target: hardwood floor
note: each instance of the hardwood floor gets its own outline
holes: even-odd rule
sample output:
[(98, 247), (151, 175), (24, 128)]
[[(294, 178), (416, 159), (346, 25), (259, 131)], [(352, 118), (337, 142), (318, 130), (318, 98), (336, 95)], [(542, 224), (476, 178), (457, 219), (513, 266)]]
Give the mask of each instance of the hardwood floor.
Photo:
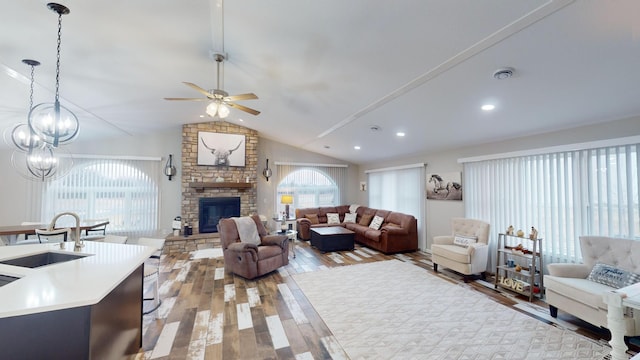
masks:
[[(223, 257), (191, 259), (192, 253), (162, 255), (160, 271), (160, 295), (162, 303), (154, 320), (154, 314), (144, 316), (143, 349), (135, 358), (144, 359), (349, 359), (291, 277), (292, 274), (323, 270), (328, 268), (394, 259), (410, 262), (433, 272), (429, 254), (421, 252), (393, 255), (387, 255), (356, 245), (356, 250), (328, 253), (324, 254), (311, 247), (308, 242), (296, 240), (296, 258), (290, 253), (289, 265), (267, 275), (254, 280), (249, 280), (224, 272)], [(510, 293), (495, 290), (491, 278), (486, 281), (473, 281), (469, 283), (472, 288), (505, 305), (548, 323), (546, 304), (539, 300), (533, 303), (539, 306), (533, 311), (514, 306), (528, 302), (523, 298), (515, 297)], [(608, 341), (608, 331), (597, 328), (561, 312), (559, 319), (576, 327), (576, 332), (597, 340)], [(462, 277), (445, 269), (440, 270), (436, 275), (454, 282), (462, 282)]]

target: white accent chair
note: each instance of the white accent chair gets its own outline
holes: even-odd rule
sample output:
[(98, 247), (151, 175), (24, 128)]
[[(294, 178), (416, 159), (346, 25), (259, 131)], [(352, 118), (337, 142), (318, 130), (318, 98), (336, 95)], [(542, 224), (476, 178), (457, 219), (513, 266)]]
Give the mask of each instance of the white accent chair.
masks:
[[(489, 248), (488, 243), (490, 224), (480, 220), (464, 218), (452, 218), (451, 223), (452, 231), (451, 235), (433, 237), (433, 243), (431, 247), (434, 272), (437, 272), (440, 265), (460, 273), (464, 276), (464, 281), (467, 282), (471, 275), (478, 274), (484, 277), (488, 264), (488, 256)], [(477, 242), (473, 243), (466, 247), (454, 244), (454, 239), (456, 235), (477, 238)]]
[[(138, 245), (150, 246), (157, 250), (149, 259), (157, 259), (156, 265), (145, 262), (144, 267), (144, 288), (145, 292), (148, 287), (152, 287), (152, 297), (144, 297), (143, 300), (152, 302), (151, 307), (143, 310), (143, 315), (146, 315), (155, 312), (160, 306), (162, 302), (159, 296), (159, 262), (163, 248), (164, 248), (165, 239), (159, 238), (147, 238), (143, 237), (138, 239)], [(157, 312), (155, 317), (157, 318)]]
[[(617, 289), (588, 279), (596, 263), (606, 264), (631, 273), (640, 273), (640, 241), (629, 239), (599, 236), (579, 236), (580, 248), (583, 263), (552, 263), (547, 265), (549, 275), (544, 275), (545, 295), (545, 300), (549, 306), (551, 317), (557, 317), (558, 309), (571, 314), (594, 325), (606, 328), (608, 327), (608, 307), (603, 298), (604, 293)], [(626, 310), (623, 320), (625, 331), (625, 336), (640, 336), (640, 311), (634, 310)]]

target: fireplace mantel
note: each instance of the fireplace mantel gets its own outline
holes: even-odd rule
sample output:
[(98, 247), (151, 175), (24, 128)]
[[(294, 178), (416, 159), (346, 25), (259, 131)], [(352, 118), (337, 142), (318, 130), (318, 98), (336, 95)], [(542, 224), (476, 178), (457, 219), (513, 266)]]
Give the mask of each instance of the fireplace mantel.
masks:
[(188, 184), (190, 188), (195, 188), (197, 192), (202, 192), (208, 188), (227, 188), (244, 189), (248, 189), (252, 187), (252, 183), (238, 182), (193, 182)]

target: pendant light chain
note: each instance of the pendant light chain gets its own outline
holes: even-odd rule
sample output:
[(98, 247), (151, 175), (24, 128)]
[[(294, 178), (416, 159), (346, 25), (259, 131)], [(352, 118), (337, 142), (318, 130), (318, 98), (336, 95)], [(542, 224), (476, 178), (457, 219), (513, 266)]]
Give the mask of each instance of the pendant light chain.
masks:
[(57, 47), (56, 77), (55, 98), (55, 103), (59, 102), (59, 86), (60, 64), (61, 42), (62, 17), (62, 13), (58, 13), (58, 24)]
[(30, 90), (29, 105), (29, 109), (30, 111), (33, 107), (33, 100), (34, 88), (35, 68), (35, 64), (33, 63), (30, 64), (31, 69), (30, 76), (31, 77), (30, 84)]

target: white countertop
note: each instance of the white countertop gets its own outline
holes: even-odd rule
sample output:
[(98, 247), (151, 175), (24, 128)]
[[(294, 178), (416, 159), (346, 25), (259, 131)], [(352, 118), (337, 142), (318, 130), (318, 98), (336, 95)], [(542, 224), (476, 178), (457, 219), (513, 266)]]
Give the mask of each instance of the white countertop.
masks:
[(0, 246), (0, 261), (49, 251), (82, 254), (87, 254), (88, 256), (74, 260), (31, 269), (24, 267), (0, 264), (0, 275), (20, 277), (20, 279), (0, 287), (0, 318), (29, 314), (96, 304), (101, 300), (155, 252), (154, 248), (145, 246), (85, 241), (82, 249), (76, 252), (73, 241), (66, 243), (66, 249), (60, 249), (59, 244), (44, 244), (9, 246)]

